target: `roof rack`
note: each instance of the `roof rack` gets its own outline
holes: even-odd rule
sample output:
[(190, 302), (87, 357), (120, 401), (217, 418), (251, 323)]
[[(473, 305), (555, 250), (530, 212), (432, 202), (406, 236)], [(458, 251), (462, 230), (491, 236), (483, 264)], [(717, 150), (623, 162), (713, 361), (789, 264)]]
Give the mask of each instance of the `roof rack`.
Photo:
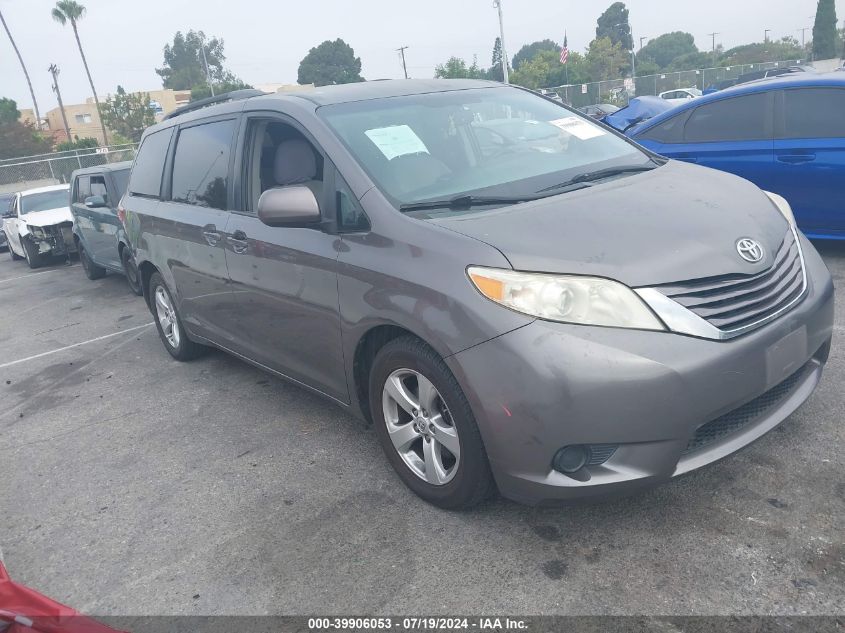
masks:
[(255, 89), (241, 89), (198, 100), (176, 109), (164, 116), (162, 120), (167, 120), (195, 110), (216, 104), (231, 101), (241, 100), (265, 95), (263, 91)]

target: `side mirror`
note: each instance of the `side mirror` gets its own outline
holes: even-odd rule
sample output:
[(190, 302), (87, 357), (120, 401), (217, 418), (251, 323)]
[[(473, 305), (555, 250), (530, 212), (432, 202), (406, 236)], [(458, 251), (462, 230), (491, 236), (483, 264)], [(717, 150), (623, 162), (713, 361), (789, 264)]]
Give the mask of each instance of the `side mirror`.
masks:
[(258, 217), (266, 225), (275, 227), (288, 226), (300, 226), (319, 223), (322, 219), (319, 206), (316, 197), (309, 187), (302, 185), (294, 185), (285, 187), (270, 189), (266, 191), (260, 196), (258, 204)]
[(96, 195), (85, 198), (84, 203), (87, 208), (101, 208), (107, 206), (102, 195)]

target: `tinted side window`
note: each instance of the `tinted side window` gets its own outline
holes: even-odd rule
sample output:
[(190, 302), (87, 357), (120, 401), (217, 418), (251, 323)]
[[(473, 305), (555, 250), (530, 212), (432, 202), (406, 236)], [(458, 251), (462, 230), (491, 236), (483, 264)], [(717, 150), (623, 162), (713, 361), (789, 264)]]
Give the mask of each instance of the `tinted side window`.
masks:
[(635, 139), (653, 140), (664, 143), (679, 143), (683, 142), (684, 127), (686, 122), (690, 115), (690, 111), (688, 110), (665, 121), (661, 124), (655, 126), (641, 134), (636, 135)]
[(785, 122), (783, 138), (827, 138), (832, 137), (845, 138), (845, 90), (833, 88), (812, 88), (804, 89), (788, 90), (784, 92), (784, 114)]
[(83, 204), (85, 199), (91, 196), (90, 189), (90, 176), (81, 176), (77, 178), (75, 194), (73, 199), (75, 203)]
[(168, 149), (173, 132), (173, 127), (149, 135), (145, 138), (140, 148), (133, 167), (129, 185), (129, 192), (136, 195), (156, 197), (160, 197), (162, 175)]
[(107, 205), (109, 202), (109, 198), (104, 177), (102, 176), (92, 176), (90, 182), (91, 196), (102, 196)]
[(228, 179), (230, 148), (236, 123), (233, 119), (198, 125), (180, 130), (177, 142), (172, 175), (172, 200), (177, 202), (226, 210), (227, 205)]
[(769, 93), (757, 93), (750, 95), (732, 98), (700, 106), (694, 110), (686, 125), (684, 139), (688, 142), (706, 142), (768, 139), (770, 135), (767, 130)]

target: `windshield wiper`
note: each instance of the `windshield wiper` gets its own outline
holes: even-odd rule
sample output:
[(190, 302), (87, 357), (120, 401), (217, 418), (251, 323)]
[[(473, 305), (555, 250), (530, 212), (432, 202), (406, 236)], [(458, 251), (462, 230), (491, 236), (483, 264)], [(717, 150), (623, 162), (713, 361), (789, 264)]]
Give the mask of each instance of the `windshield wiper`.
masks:
[(448, 209), (468, 209), (474, 206), (497, 205), (509, 205), (536, 200), (548, 197), (547, 195), (537, 195), (506, 197), (486, 197), (478, 196), (464, 195), (449, 199), (422, 201), (420, 202), (401, 204), (399, 208), (400, 211), (405, 212), (421, 210)]
[(573, 185), (593, 182), (607, 178), (628, 173), (632, 173), (650, 171), (658, 166), (652, 163), (648, 165), (635, 165), (620, 167), (609, 168), (592, 172), (585, 172), (566, 181), (543, 189), (538, 192), (539, 193), (565, 188)]

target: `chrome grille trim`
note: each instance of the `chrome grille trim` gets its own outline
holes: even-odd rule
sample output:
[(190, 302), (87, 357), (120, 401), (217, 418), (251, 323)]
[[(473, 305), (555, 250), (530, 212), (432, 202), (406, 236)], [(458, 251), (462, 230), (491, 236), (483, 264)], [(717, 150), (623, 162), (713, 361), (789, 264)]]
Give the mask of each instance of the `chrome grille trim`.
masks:
[[(767, 270), (752, 276), (730, 275), (637, 289), (635, 291), (667, 326), (671, 331), (720, 341), (734, 338), (769, 323), (791, 309), (804, 297), (807, 287), (807, 273), (799, 237), (796, 228), (791, 226), (771, 265)], [(784, 306), (776, 307), (785, 300)]]

